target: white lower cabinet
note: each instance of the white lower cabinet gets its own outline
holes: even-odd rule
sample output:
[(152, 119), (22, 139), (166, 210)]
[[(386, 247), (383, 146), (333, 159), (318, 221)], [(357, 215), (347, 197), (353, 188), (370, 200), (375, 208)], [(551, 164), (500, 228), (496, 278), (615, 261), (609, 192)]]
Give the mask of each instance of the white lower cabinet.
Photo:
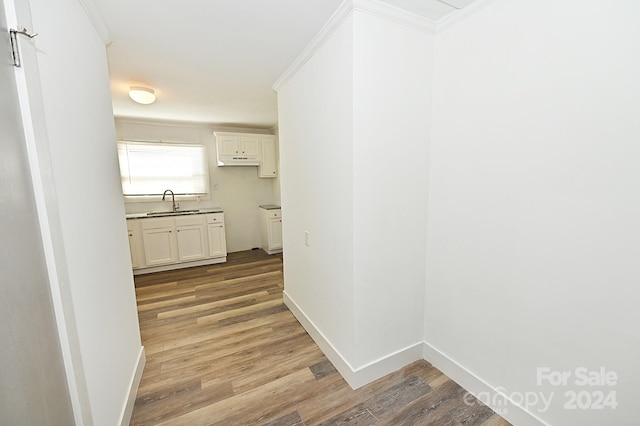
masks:
[(201, 259), (208, 257), (207, 252), (207, 245), (205, 228), (206, 220), (203, 215), (194, 215), (192, 216), (181, 216), (175, 217), (176, 225), (176, 231), (178, 254), (178, 260), (182, 262)]
[(151, 218), (143, 220), (141, 224), (143, 244), (145, 257), (145, 266), (154, 266), (177, 262), (177, 250), (175, 232), (175, 227), (173, 218)]
[(127, 220), (128, 230), (127, 228), (130, 250), (130, 254), (132, 266), (134, 268), (138, 268), (140, 264), (138, 260), (138, 254), (140, 250), (139, 248), (141, 244), (137, 237), (138, 233), (134, 232), (134, 226)]
[(262, 248), (269, 254), (273, 254), (282, 252), (282, 222), (281, 209), (276, 206), (268, 205), (266, 206), (260, 206)]
[(153, 218), (131, 219), (127, 221), (133, 270), (137, 274), (222, 262), (226, 261), (226, 242), (224, 224), (224, 213), (215, 213)]
[(207, 216), (207, 224), (209, 247), (209, 256), (213, 257), (224, 256), (227, 254), (226, 247), (226, 240), (224, 226), (224, 220), (222, 214), (217, 215), (213, 214)]

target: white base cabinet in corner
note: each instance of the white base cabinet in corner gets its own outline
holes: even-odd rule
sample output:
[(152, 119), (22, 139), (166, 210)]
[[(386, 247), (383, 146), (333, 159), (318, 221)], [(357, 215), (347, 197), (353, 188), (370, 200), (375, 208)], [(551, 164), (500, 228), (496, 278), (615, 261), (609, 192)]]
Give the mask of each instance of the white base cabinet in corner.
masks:
[(269, 254), (281, 253), (283, 248), (282, 241), (282, 221), (281, 210), (279, 206), (271, 205), (260, 206), (261, 230), (262, 249)]
[(166, 217), (127, 219), (132, 263), (134, 274), (141, 274), (174, 269), (225, 262), (227, 254), (223, 212), (206, 214), (180, 215)]

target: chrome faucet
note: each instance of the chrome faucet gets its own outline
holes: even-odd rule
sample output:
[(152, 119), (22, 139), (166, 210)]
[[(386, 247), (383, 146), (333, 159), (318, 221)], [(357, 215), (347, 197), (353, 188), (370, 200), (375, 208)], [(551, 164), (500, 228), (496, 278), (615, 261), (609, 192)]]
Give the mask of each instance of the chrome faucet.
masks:
[(175, 212), (177, 211), (177, 206), (176, 206), (174, 193), (172, 190), (168, 189), (166, 190), (165, 190), (163, 194), (162, 201), (165, 201), (166, 194), (169, 193), (167, 192), (171, 193), (172, 199), (172, 211)]

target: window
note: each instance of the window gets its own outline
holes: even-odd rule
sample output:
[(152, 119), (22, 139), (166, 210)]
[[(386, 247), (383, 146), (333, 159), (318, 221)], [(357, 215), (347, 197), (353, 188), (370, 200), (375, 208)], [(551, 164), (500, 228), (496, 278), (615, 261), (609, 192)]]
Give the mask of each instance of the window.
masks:
[(127, 196), (139, 196), (162, 195), (165, 190), (170, 189), (177, 195), (194, 195), (207, 194), (209, 181), (206, 150), (204, 145), (176, 144), (153, 142), (138, 142), (122, 141), (117, 144), (123, 194)]

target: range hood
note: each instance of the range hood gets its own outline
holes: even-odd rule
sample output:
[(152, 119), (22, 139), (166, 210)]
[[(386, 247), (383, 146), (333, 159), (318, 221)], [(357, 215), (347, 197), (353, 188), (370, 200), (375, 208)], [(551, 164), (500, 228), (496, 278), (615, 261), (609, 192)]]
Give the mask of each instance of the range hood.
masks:
[(222, 155), (218, 155), (218, 159), (217, 164), (219, 166), (260, 166), (260, 156), (240, 156)]

